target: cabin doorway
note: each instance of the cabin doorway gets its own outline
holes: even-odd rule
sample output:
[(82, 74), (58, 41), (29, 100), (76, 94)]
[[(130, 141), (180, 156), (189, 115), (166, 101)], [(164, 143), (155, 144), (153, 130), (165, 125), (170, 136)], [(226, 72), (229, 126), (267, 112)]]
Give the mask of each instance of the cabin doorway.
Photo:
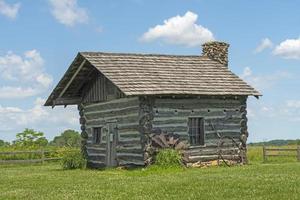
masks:
[(108, 167), (112, 167), (117, 166), (116, 154), (117, 138), (118, 140), (117, 133), (117, 123), (115, 122), (107, 122), (107, 128), (106, 143), (107, 144), (106, 151), (106, 166)]

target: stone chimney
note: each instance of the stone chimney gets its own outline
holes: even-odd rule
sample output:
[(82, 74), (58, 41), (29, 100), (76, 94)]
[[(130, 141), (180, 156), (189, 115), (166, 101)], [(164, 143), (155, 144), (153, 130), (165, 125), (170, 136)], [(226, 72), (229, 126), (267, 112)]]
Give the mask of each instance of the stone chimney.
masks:
[(229, 44), (228, 44), (224, 42), (223, 42), (214, 41), (205, 43), (202, 45), (203, 49), (203, 55), (208, 57), (211, 59), (219, 62), (227, 67), (228, 67), (228, 52)]

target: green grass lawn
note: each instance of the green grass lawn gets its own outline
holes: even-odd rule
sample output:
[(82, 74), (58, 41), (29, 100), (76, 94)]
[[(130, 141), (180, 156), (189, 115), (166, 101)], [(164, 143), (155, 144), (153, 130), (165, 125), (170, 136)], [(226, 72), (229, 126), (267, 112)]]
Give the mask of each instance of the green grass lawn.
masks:
[(102, 171), (98, 170), (62, 170), (60, 165), (56, 164), (25, 166), (16, 165), (12, 166), (0, 166), (0, 199), (153, 199), (157, 200), (162, 199), (253, 199), (300, 199), (300, 163), (294, 162), (289, 163), (273, 164), (251, 164), (246, 166), (226, 167), (219, 167), (200, 169), (172, 169), (164, 170), (155, 168), (143, 170), (139, 169), (129, 171), (125, 170), (106, 170)]

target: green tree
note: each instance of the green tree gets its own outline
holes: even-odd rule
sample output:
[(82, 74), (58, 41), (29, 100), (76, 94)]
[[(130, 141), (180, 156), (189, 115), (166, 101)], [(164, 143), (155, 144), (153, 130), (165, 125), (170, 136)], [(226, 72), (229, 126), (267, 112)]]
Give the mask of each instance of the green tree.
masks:
[(58, 146), (63, 147), (61, 146), (72, 147), (80, 147), (81, 141), (81, 137), (80, 135), (77, 131), (73, 130), (68, 129), (70, 130), (65, 130), (60, 136), (56, 136), (50, 144), (54, 146)]
[(10, 145), (10, 143), (0, 139), (0, 147), (5, 147)]
[(14, 142), (15, 144), (19, 146), (30, 147), (43, 147), (47, 145), (48, 144), (48, 140), (44, 137), (44, 133), (42, 132), (38, 132), (31, 129), (26, 128), (23, 132), (19, 133), (16, 135), (16, 139)]

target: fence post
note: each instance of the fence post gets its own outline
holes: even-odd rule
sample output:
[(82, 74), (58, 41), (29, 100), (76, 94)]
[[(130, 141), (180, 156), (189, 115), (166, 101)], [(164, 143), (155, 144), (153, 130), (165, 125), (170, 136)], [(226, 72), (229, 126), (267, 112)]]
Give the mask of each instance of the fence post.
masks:
[(300, 162), (300, 145), (298, 145), (297, 148), (297, 161)]
[(43, 148), (41, 151), (41, 161), (43, 165), (44, 163), (45, 157), (44, 150)]
[(264, 145), (263, 148), (263, 162), (266, 162), (266, 149)]

